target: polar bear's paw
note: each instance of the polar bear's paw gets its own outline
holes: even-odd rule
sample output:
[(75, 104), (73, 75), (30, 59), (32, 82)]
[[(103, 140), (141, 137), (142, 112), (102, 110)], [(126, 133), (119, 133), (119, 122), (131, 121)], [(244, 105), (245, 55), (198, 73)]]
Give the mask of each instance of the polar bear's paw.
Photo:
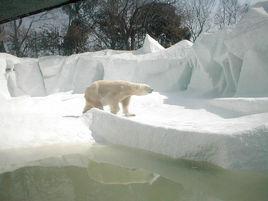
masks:
[(128, 113), (124, 115), (127, 117), (132, 117), (137, 115), (132, 113)]

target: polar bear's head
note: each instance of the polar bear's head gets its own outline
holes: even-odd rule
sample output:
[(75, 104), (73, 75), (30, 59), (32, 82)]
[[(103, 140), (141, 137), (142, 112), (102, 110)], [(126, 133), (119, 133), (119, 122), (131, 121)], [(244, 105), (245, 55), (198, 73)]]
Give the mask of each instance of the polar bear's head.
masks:
[(153, 90), (149, 85), (145, 84), (138, 84), (135, 86), (134, 93), (134, 94), (139, 96), (146, 95), (153, 92)]

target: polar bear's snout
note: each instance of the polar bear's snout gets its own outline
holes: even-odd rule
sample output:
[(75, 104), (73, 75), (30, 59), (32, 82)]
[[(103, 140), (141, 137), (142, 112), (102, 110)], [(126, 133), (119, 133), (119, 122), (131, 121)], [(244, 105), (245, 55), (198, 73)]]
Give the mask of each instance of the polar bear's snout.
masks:
[(152, 93), (154, 89), (152, 88), (148, 85), (144, 85), (144, 88), (147, 93)]

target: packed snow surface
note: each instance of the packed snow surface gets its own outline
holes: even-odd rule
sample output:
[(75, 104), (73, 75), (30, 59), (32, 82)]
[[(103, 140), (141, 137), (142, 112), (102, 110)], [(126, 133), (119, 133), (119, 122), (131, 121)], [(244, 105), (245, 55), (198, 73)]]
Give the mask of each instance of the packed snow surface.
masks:
[(80, 106), (84, 105), (82, 95), (76, 96), (68, 94), (57, 94), (38, 98), (24, 97), (24, 96), (11, 99), (6, 99), (0, 98), (1, 107), (0, 114), (1, 119), (0, 126), (1, 132), (0, 145), (0, 150), (15, 148), (56, 144), (64, 143), (71, 144), (90, 142), (93, 142), (90, 131), (81, 118), (81, 110)]
[[(210, 101), (206, 100), (174, 98), (175, 94), (169, 94), (166, 98), (157, 93), (143, 97), (134, 97), (132, 102), (131, 109), (137, 116), (128, 118), (118, 115), (116, 116), (110, 113), (96, 109), (92, 110), (86, 114), (92, 121), (90, 128), (95, 139), (101, 142), (116, 144), (142, 149), (169, 156), (173, 158), (181, 158), (204, 161), (208, 161), (226, 168), (239, 169), (267, 169), (268, 161), (267, 153), (268, 131), (268, 112), (248, 115), (244, 115), (241, 113), (217, 108), (212, 105)], [(168, 102), (176, 100), (176, 105), (168, 104)], [(230, 100), (226, 100), (226, 105), (228, 106)]]
[[(142, 149), (166, 155), (175, 158), (182, 158), (194, 160), (208, 161), (226, 168), (243, 169), (268, 169), (268, 53), (268, 25), (267, 2), (263, 2), (250, 9), (243, 19), (234, 28), (211, 34), (204, 34), (194, 43), (184, 40), (166, 49), (147, 34), (143, 47), (135, 51), (124, 51), (106, 50), (66, 56), (53, 56), (37, 58), (19, 58), (6, 54), (0, 54), (0, 158), (5, 153), (23, 148), (47, 146), (82, 144), (91, 144), (96, 141)], [(83, 93), (86, 87), (96, 80), (100, 79), (113, 80), (119, 79), (150, 84), (155, 90), (154, 94), (133, 98), (130, 107), (130, 111), (136, 113), (135, 117), (125, 118), (122, 114), (112, 115), (105, 106), (105, 111), (93, 109), (82, 115), (82, 109), (84, 105)]]

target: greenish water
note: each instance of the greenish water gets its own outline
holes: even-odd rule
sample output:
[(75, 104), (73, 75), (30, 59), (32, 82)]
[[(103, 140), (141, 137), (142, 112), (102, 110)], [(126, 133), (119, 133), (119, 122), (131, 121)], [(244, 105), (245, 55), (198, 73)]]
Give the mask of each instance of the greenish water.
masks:
[(61, 157), (47, 158), (43, 160), (39, 160), (35, 165), (22, 167), (13, 171), (0, 174), (0, 201), (70, 201), (74, 200), (81, 201), (268, 201), (268, 172), (240, 171), (236, 171), (226, 170), (208, 163), (183, 160), (174, 160), (158, 155), (150, 153), (126, 148), (96, 145), (90, 148), (86, 153), (80, 154), (71, 154)]

